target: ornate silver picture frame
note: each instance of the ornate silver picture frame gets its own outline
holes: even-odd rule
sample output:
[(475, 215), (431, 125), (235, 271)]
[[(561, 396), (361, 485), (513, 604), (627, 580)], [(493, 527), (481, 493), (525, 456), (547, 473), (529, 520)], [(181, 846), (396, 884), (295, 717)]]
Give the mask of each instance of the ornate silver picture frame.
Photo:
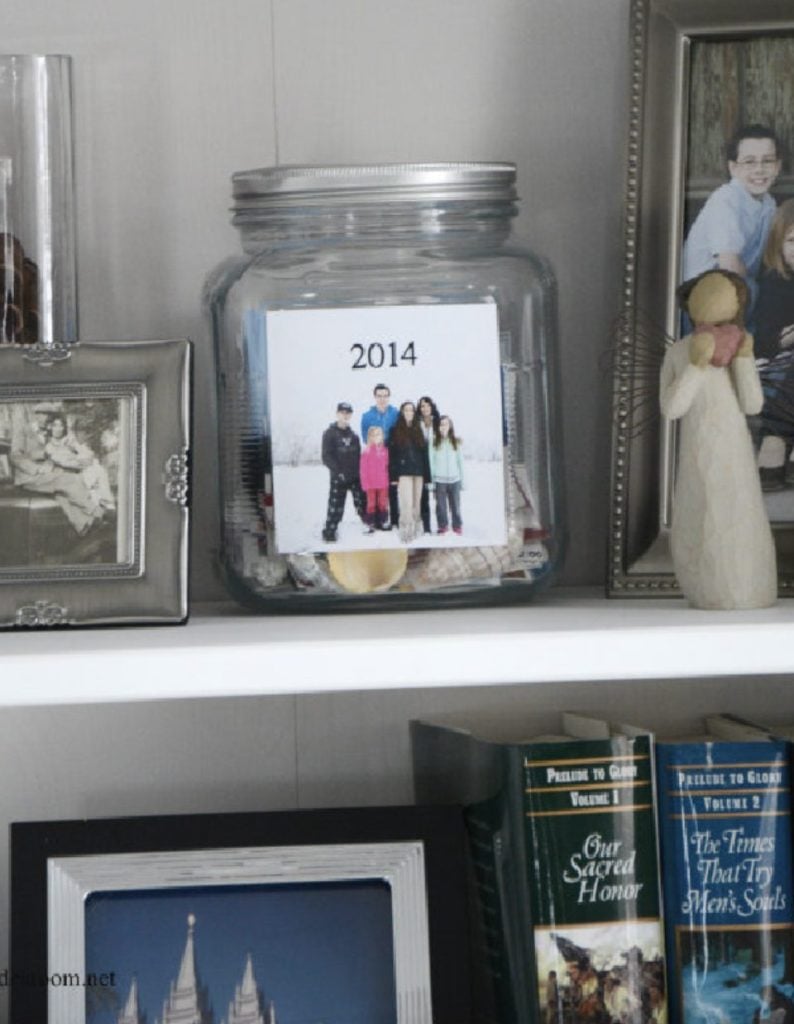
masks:
[[(614, 355), (614, 408), (609, 555), (607, 592), (611, 596), (674, 596), (679, 593), (670, 560), (669, 535), (676, 452), (676, 433), (658, 414), (659, 373), (666, 340), (681, 335), (675, 292), (682, 275), (682, 250), (686, 229), (711, 189), (728, 177), (724, 147), (739, 115), (747, 121), (784, 121), (783, 140), (794, 133), (785, 90), (769, 70), (770, 82), (759, 80), (757, 48), (794, 47), (794, 7), (786, 0), (633, 0), (631, 11), (631, 79), (622, 306)], [(789, 594), (794, 590), (794, 503), (791, 517), (777, 519), (774, 506), (769, 510), (777, 548), (780, 591)], [(740, 113), (714, 100), (720, 76), (730, 62), (728, 48), (738, 51), (746, 66), (728, 69), (738, 83)], [(794, 147), (788, 141), (776, 187), (779, 201), (794, 193)], [(789, 93), (794, 84), (794, 60), (782, 61)]]
[(187, 616), (188, 490), (191, 350), (188, 341), (86, 343), (67, 346), (0, 346), (0, 628), (185, 621)]

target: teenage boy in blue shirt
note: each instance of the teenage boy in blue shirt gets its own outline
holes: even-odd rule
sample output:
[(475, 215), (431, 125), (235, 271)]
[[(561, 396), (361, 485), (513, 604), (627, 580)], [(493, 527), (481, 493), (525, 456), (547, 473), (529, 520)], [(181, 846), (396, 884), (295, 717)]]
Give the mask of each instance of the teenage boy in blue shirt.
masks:
[(775, 133), (765, 126), (754, 124), (740, 129), (729, 143), (727, 150), (730, 181), (717, 188), (708, 198), (692, 225), (684, 244), (682, 280), (688, 280), (708, 270), (718, 268), (733, 271), (746, 279), (753, 295), (764, 249), (776, 208), (776, 202), (769, 193), (781, 170), (780, 147)]
[(373, 390), (376, 403), (363, 413), (361, 421), (361, 434), (362, 442), (366, 445), (368, 429), (372, 426), (379, 426), (384, 432), (384, 444), (388, 445), (389, 435), (399, 415), (399, 410), (389, 403), (390, 389), (384, 384), (377, 384)]

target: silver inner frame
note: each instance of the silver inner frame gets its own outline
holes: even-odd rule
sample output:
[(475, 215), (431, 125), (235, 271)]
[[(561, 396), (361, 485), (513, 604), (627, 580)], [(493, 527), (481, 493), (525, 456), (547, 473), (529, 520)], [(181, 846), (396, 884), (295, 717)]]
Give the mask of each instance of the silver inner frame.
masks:
[[(390, 843), (348, 844), (219, 849), (53, 858), (48, 861), (48, 976), (72, 973), (85, 978), (85, 900), (94, 893), (210, 886), (280, 884), (374, 880), (387, 882), (391, 890), (395, 981), (398, 1024), (432, 1024), (428, 926), (423, 844), (420, 840)], [(85, 988), (78, 986), (48, 986), (48, 1020), (53, 1024), (85, 1024)]]

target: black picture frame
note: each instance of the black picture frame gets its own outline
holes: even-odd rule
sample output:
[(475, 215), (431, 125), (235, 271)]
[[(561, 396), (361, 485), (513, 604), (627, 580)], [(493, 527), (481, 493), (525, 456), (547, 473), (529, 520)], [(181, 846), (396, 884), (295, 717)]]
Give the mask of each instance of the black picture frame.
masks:
[[(62, 865), (78, 864), (78, 858), (90, 858), (90, 864), (119, 864), (121, 872), (134, 860), (149, 865), (159, 856), (183, 854), (209, 861), (226, 853), (236, 858), (287, 847), (308, 853), (331, 846), (355, 849), (357, 844), (366, 844), (368, 863), (396, 844), (420, 844), (426, 899), (426, 929), (433, 1024), (463, 1024), (470, 1020), (470, 1005), (465, 888), (465, 835), (462, 811), (459, 807), (407, 807), (333, 809), (174, 816), (152, 816), (112, 819), (15, 823), (11, 824), (11, 941), (9, 977), (10, 1019), (16, 1022), (34, 1021), (64, 1024), (47, 1009), (53, 986), (41, 981), (50, 975), (48, 945), (54, 930), (52, 880)], [(398, 1019), (398, 1024), (410, 1024), (428, 1019), (411, 998)], [(414, 874), (409, 874), (408, 887), (416, 885)], [(398, 975), (397, 950), (395, 945), (395, 971)]]

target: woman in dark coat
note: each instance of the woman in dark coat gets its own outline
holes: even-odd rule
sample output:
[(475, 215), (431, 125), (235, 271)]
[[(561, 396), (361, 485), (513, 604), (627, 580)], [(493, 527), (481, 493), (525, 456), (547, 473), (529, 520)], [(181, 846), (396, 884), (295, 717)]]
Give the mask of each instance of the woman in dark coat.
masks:
[(400, 538), (405, 544), (413, 541), (419, 533), (421, 521), (420, 514), (422, 491), (429, 478), (426, 445), (413, 402), (403, 402), (400, 407), (398, 419), (391, 431), (389, 439), (389, 473), (391, 482), (397, 484)]
[[(437, 407), (433, 399), (426, 395), (419, 398), (417, 405), (419, 425), (425, 439), (426, 455), (437, 440), (440, 415)], [(421, 502), (421, 521), (424, 532), (429, 535), (432, 531), (431, 525), (430, 492), (427, 483), (423, 488)], [(426, 480), (430, 478), (428, 463)]]

